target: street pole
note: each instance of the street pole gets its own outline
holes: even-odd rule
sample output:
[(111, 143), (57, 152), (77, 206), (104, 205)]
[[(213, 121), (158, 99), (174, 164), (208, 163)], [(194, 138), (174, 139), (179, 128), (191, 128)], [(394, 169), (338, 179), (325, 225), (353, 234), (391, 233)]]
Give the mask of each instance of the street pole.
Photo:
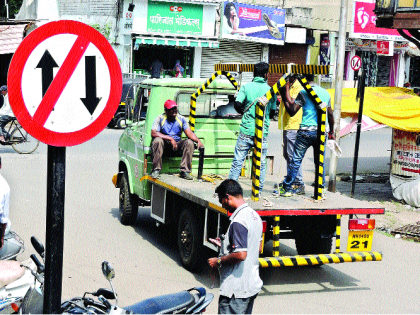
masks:
[[(334, 117), (334, 133), (337, 143), (339, 143), (340, 129), (341, 107), (344, 68), (345, 50), (346, 27), (347, 23), (347, 6), (348, 0), (341, 0), (338, 43), (338, 55), (336, 59), (335, 80), (335, 86), (334, 109), (333, 115)], [(331, 154), (330, 160), (329, 175), (329, 179), (328, 190), (334, 192), (336, 191), (336, 176), (337, 162), (338, 158), (335, 154)]]

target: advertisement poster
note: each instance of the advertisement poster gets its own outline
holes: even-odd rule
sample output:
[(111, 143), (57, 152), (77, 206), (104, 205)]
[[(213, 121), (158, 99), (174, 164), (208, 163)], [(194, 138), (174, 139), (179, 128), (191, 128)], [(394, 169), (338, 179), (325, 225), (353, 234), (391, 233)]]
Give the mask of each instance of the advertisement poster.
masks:
[(329, 34), (327, 33), (320, 35), (320, 65), (330, 65), (330, 45)]
[(198, 35), (202, 35), (203, 5), (198, 5), (183, 3), (149, 1), (148, 6), (147, 29), (148, 32), (156, 33), (171, 34)]
[(420, 177), (420, 136), (416, 133), (409, 132), (393, 129), (393, 142), (392, 155), (391, 157), (392, 161), (392, 165), (391, 174), (413, 177)]
[(224, 2), (224, 9), (222, 27), (222, 38), (273, 44), (280, 45), (284, 45), (285, 25), (285, 10), (260, 6), (251, 5), (234, 2)]
[(380, 28), (376, 27), (376, 16), (373, 11), (375, 7), (375, 0), (355, 0), (354, 3), (353, 18), (354, 24), (351, 30), (350, 37), (354, 38), (369, 39), (388, 40), (403, 41), (407, 41), (402, 37), (400, 36), (397, 30), (393, 29)]

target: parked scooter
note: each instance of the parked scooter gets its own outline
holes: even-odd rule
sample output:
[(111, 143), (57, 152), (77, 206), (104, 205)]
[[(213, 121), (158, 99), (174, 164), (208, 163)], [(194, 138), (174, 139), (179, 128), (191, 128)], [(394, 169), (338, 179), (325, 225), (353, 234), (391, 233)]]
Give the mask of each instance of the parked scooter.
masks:
[(0, 250), (0, 260), (16, 259), (17, 255), (18, 255), (24, 251), (24, 243), (22, 239), (18, 236), (16, 232), (15, 232), (11, 230), (7, 231), (4, 237), (4, 244), (2, 248)]
[[(30, 290), (36, 288), (42, 288), (44, 271), (40, 262), (35, 255), (31, 255), (31, 258), (23, 262), (19, 262), (14, 260), (0, 260), (0, 314), (10, 314), (18, 311), (26, 293)], [(43, 252), (43, 247), (35, 238), (31, 238), (32, 244), (39, 243), (33, 246), (35, 247), (39, 245)], [(41, 266), (37, 268), (37, 265)]]
[[(205, 289), (201, 287), (196, 287), (183, 291), (177, 293), (164, 295), (147, 299), (130, 306), (122, 308), (118, 304), (118, 296), (113, 288), (112, 280), (115, 276), (115, 271), (109, 263), (105, 261), (102, 264), (102, 271), (107, 280), (110, 282), (111, 290), (103, 288), (98, 289), (96, 292), (85, 292), (82, 297), (76, 297), (63, 302), (61, 306), (60, 313), (65, 314), (144, 314), (170, 313), (199, 314), (205, 312), (207, 306), (210, 304), (214, 297), (213, 293), (206, 293)], [(33, 288), (28, 291), (23, 300), (19, 312), (21, 314), (43, 314), (43, 296), (42, 291), (38, 288)], [(114, 305), (109, 301), (114, 300)], [(37, 267), (42, 269), (43, 265)]]

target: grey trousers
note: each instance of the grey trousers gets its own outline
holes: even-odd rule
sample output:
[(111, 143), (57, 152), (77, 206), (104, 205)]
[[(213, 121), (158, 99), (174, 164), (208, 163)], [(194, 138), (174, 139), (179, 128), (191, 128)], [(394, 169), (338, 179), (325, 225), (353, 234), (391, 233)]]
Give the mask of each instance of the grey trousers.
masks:
[(162, 156), (182, 156), (180, 170), (182, 172), (190, 173), (192, 166), (192, 157), (194, 149), (194, 142), (190, 139), (180, 140), (176, 151), (174, 151), (170, 141), (166, 141), (161, 138), (157, 137), (153, 139), (152, 144), (153, 166), (153, 170), (162, 170)]

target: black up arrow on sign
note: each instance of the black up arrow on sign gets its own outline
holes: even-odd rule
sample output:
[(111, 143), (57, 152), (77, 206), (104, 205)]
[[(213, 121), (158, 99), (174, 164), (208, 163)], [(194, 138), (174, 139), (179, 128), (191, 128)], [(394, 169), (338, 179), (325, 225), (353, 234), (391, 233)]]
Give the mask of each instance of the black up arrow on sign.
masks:
[(36, 68), (41, 68), (42, 70), (42, 95), (44, 96), (53, 80), (53, 68), (58, 66), (55, 61), (52, 57), (48, 50), (46, 50), (39, 62)]
[(85, 56), (85, 67), (86, 89), (86, 97), (81, 99), (88, 111), (92, 115), (95, 110), (101, 99), (96, 96), (96, 56)]

